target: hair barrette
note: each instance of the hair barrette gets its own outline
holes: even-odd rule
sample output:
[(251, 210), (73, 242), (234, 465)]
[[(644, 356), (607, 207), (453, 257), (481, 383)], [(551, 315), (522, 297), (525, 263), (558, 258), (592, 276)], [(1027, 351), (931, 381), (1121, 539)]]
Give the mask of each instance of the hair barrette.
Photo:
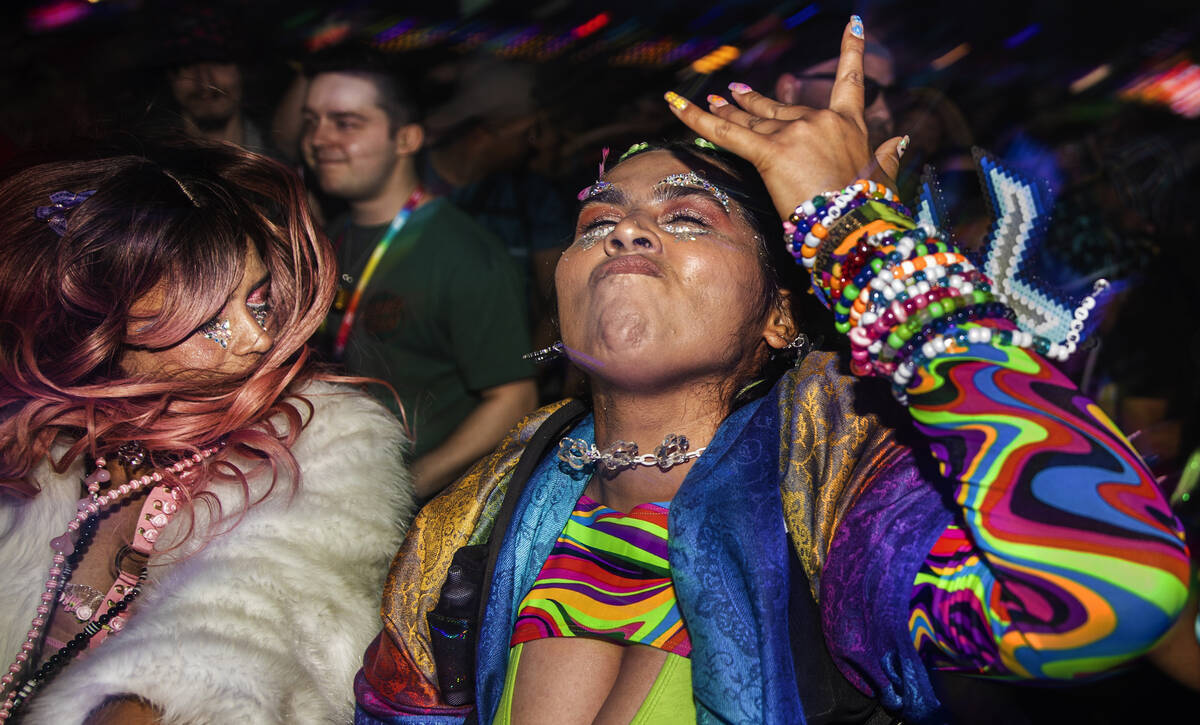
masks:
[(69, 211), (74, 208), (93, 195), (97, 190), (93, 189), (76, 193), (64, 190), (51, 193), (49, 197), (52, 203), (46, 206), (38, 206), (35, 210), (35, 217), (40, 220), (45, 221), (53, 231), (61, 237), (66, 234), (66, 225)]

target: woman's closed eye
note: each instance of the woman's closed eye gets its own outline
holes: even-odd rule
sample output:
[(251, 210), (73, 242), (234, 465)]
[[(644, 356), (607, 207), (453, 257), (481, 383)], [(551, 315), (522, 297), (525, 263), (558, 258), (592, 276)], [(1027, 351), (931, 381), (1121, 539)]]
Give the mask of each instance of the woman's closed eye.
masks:
[(669, 215), (661, 224), (662, 229), (672, 235), (678, 240), (685, 241), (694, 239), (696, 235), (707, 234), (710, 230), (709, 223), (704, 217), (694, 212), (675, 212)]
[(581, 226), (577, 236), (576, 243), (583, 249), (587, 249), (601, 241), (610, 234), (617, 224), (618, 220), (613, 218), (597, 218), (586, 223)]
[[(710, 223), (701, 213), (690, 210), (684, 211), (673, 211), (666, 214), (658, 221), (664, 231), (682, 241), (693, 239), (697, 235), (709, 233)], [(601, 217), (582, 224), (575, 243), (586, 250), (610, 235), (619, 220), (613, 218)]]

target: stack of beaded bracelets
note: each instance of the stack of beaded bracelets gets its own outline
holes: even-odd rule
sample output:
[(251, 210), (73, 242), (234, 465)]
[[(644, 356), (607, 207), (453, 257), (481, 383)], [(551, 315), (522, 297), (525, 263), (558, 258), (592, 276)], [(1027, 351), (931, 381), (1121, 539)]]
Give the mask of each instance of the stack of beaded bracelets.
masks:
[[(873, 181), (861, 179), (841, 190), (826, 192), (798, 206), (784, 223), (785, 240), (791, 253), (810, 271), (820, 269), (817, 258), (819, 250), (836, 246), (836, 240), (830, 238), (830, 227), (843, 216), (870, 201), (888, 204), (907, 217), (907, 212), (895, 199), (894, 193), (886, 187)], [(830, 241), (834, 244), (823, 244)]]
[(860, 180), (844, 189), (823, 194), (797, 207), (784, 224), (785, 240), (792, 255), (813, 273), (813, 290), (834, 313), (836, 329), (849, 335), (852, 346), (850, 368), (856, 374), (890, 377), (896, 397), (904, 403), (916, 370), (940, 354), (964, 352), (969, 344), (1009, 345), (1029, 348), (1060, 361), (1069, 354), (1068, 347), (1017, 329), (1015, 313), (992, 292), (991, 282), (935, 228), (915, 224), (891, 191), (877, 182)]

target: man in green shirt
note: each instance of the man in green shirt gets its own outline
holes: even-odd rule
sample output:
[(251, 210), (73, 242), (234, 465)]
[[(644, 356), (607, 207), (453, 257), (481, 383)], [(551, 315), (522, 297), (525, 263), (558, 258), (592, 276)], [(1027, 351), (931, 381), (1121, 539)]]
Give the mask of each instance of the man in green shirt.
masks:
[(351, 374), (380, 378), (396, 388), (415, 439), (411, 463), (418, 494), (429, 498), (495, 446), (515, 421), (537, 405), (533, 369), (520, 356), (530, 348), (525, 309), (515, 271), (497, 239), (444, 199), (433, 199), (419, 186), (415, 157), (425, 138), (411, 99), (398, 77), (377, 61), (367, 57), (334, 59), (310, 73), (304, 108), (303, 156), (325, 194), (347, 200), (350, 211), (328, 229), (337, 251), (341, 280), (337, 302), (327, 324), (336, 357), (342, 358)]

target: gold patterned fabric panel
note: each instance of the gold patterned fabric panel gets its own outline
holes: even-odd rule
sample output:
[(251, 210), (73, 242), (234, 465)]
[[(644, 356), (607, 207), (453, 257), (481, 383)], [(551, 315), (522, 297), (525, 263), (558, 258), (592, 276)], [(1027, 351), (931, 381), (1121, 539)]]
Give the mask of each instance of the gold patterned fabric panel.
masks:
[(782, 378), (779, 384), (781, 432), (780, 469), (782, 473), (781, 494), (789, 535), (808, 576), (814, 595), (819, 600), (820, 576), (834, 533), (847, 510), (876, 474), (906, 450), (894, 440), (894, 433), (871, 410), (871, 398), (881, 398), (879, 408), (892, 401), (861, 389), (864, 383), (840, 370), (836, 353), (814, 350)]
[(518, 422), (493, 453), (477, 462), (464, 476), (427, 504), (418, 514), (393, 562), (384, 588), (381, 614), (386, 634), (406, 651), (429, 682), (437, 682), (430, 645), (426, 613), (434, 608), (455, 551), (469, 543), (481, 520), (490, 523), (496, 514), (509, 478), (529, 440), (543, 422), (567, 401), (561, 401), (540, 409)]

